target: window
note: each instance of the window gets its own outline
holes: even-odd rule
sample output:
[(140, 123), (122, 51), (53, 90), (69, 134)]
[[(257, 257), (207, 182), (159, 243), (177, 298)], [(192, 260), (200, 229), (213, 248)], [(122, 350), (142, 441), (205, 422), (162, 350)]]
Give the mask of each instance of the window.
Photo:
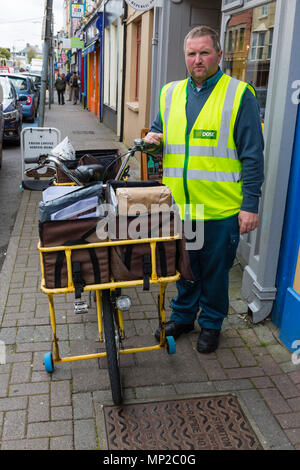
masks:
[(110, 64), (110, 105), (113, 109), (117, 110), (117, 83), (118, 79), (117, 74), (118, 50), (117, 29), (117, 25), (112, 23), (110, 30), (110, 43), (111, 47)]
[(135, 90), (135, 101), (139, 101), (139, 85), (140, 65), (140, 59), (141, 39), (141, 21), (139, 21), (136, 25), (136, 71)]
[(261, 60), (263, 59), (263, 55), (265, 43), (265, 39), (266, 33), (264, 32), (254, 32), (252, 37), (251, 52), (251, 60)]
[(233, 34), (232, 30), (228, 32), (228, 44), (227, 48), (228, 52), (233, 52)]
[(273, 34), (274, 30), (275, 29), (271, 28), (269, 30), (269, 41), (268, 48), (267, 59), (271, 59), (272, 48), (273, 40)]
[(269, 10), (269, 5), (267, 4), (268, 5), (263, 5), (261, 8), (261, 16), (263, 17), (268, 16)]
[(11, 80), (16, 89), (20, 91), (23, 90), (27, 90), (27, 83), (26, 79), (19, 78), (13, 77)]
[(239, 7), (243, 5), (244, 0), (223, 0), (222, 9), (224, 11), (225, 11), (231, 8), (235, 8)]
[[(229, 17), (225, 33), (224, 51), (222, 68), (225, 73), (240, 80), (253, 84), (256, 90), (261, 112), (262, 119), (264, 119), (267, 92), (272, 51), (274, 28), (276, 9), (276, 0), (269, 1), (264, 3), (253, 0), (244, 0), (243, 5), (245, 7), (237, 12), (233, 9), (227, 8)], [(238, 40), (236, 43), (236, 32), (238, 35)]]
[(109, 27), (105, 28), (104, 45), (104, 104), (116, 110), (117, 106), (117, 94), (118, 78), (117, 74), (118, 60), (118, 28), (116, 24), (111, 24)]
[(2, 86), (3, 92), (3, 99), (10, 99), (14, 98), (14, 95), (12, 87), (7, 77), (0, 77), (0, 86)]
[(240, 28), (239, 35), (239, 51), (243, 51), (244, 49), (245, 30), (245, 28)]

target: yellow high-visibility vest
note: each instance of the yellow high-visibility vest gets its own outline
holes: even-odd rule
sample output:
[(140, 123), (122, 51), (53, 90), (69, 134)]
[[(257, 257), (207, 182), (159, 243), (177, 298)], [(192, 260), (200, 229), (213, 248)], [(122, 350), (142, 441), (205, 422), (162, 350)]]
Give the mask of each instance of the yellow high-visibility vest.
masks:
[(248, 86), (254, 95), (254, 89), (248, 84), (223, 74), (216, 85), (198, 116), (190, 133), (187, 133), (187, 123), (186, 110), (188, 79), (167, 84), (162, 88), (160, 96), (160, 113), (163, 125), (163, 183), (170, 187), (175, 202), (178, 206), (181, 220), (188, 218), (195, 220), (223, 219), (239, 213), (242, 202), (242, 184), (241, 175), (242, 165), (238, 157), (234, 137), (234, 127), (242, 98)]

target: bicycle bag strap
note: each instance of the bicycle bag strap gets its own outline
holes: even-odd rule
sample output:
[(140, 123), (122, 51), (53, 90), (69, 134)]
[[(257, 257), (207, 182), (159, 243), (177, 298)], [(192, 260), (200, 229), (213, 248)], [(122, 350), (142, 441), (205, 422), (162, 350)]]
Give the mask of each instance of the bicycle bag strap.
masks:
[(75, 262), (71, 264), (73, 265), (72, 266), (73, 279), (75, 290), (75, 299), (81, 298), (81, 294), (82, 294), (85, 283), (81, 276), (81, 266), (79, 262)]
[(150, 279), (152, 272), (151, 254), (144, 254), (143, 259), (143, 264), (144, 268), (143, 273), (144, 274), (143, 279), (143, 290), (149, 290), (150, 288)]
[[(72, 265), (72, 271), (73, 279), (75, 290), (75, 298), (80, 298), (82, 292), (85, 285), (85, 282), (81, 275), (80, 262), (73, 262)], [(65, 251), (59, 251), (57, 255), (55, 266), (55, 288), (61, 288), (61, 273), (65, 255)], [(88, 250), (93, 268), (94, 276), (94, 280), (95, 284), (99, 284), (101, 281), (101, 275), (100, 268), (95, 250), (94, 248), (88, 248)], [(71, 246), (83, 244), (87, 244), (86, 238), (96, 231), (96, 227), (94, 227), (84, 234), (81, 239), (75, 240), (70, 240), (64, 243), (64, 246)]]

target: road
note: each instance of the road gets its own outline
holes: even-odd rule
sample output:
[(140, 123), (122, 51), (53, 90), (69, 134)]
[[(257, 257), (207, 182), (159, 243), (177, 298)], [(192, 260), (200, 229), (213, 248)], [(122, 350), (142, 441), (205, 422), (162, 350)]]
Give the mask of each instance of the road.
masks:
[[(13, 229), (22, 195), (22, 190), (20, 187), (22, 179), (21, 176), (21, 147), (11, 143), (5, 143), (3, 147), (3, 158), (2, 167), (0, 171), (0, 242), (0, 270), (1, 270), (6, 254), (7, 247), (9, 242), (10, 236)], [(36, 120), (35, 124), (23, 123), (23, 127), (38, 125)]]

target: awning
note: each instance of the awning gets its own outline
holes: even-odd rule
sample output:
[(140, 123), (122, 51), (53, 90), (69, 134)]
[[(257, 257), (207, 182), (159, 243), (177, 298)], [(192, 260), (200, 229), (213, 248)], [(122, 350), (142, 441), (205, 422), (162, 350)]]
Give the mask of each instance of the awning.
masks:
[(98, 41), (98, 39), (95, 40), (95, 41), (90, 44), (83, 50), (84, 54), (84, 56), (95, 50), (96, 44)]

